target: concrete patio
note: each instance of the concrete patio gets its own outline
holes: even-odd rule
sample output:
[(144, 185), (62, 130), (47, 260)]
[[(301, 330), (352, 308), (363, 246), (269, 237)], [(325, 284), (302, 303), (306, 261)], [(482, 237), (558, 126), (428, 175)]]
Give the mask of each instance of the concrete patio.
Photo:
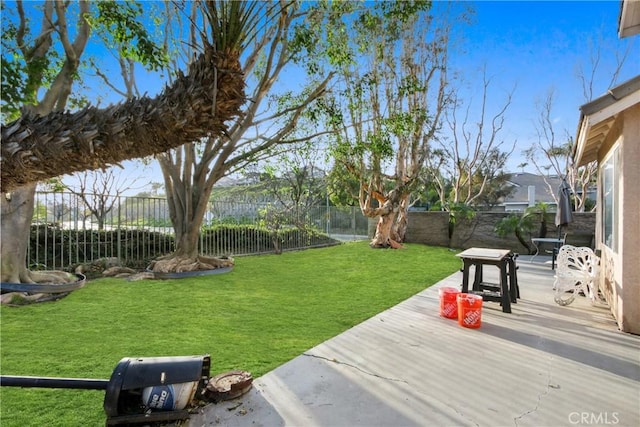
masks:
[[(582, 296), (566, 308), (554, 304), (552, 291), (553, 275), (548, 257), (538, 257), (532, 262), (520, 256), (518, 273), (521, 295), (511, 314), (503, 313), (498, 303), (484, 302), (480, 329), (462, 328), (457, 321), (440, 317), (438, 288), (445, 286), (459, 287), (462, 273), (456, 273), (420, 293), (319, 345), (254, 381), (254, 387), (241, 398), (206, 407), (190, 419), (189, 426), (368, 426), (550, 426), (603, 425), (640, 426), (640, 337), (619, 332), (608, 308), (591, 306)], [(497, 268), (485, 268), (485, 278), (497, 277)]]

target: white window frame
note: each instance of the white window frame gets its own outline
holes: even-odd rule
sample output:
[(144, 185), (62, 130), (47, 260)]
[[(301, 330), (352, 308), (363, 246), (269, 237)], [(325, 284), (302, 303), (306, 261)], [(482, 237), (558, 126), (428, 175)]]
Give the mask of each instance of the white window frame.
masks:
[(618, 214), (620, 207), (620, 201), (619, 174), (621, 173), (620, 166), (620, 149), (619, 144), (616, 144), (602, 161), (600, 169), (601, 183), (601, 196), (599, 201), (602, 211), (601, 227), (603, 244), (613, 251), (614, 253), (618, 253), (619, 247), (619, 223)]

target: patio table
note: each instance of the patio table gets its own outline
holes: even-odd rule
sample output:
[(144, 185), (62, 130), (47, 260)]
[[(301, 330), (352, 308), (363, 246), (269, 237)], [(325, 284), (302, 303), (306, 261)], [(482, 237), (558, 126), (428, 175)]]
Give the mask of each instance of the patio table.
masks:
[(529, 262), (533, 262), (533, 260), (539, 253), (539, 246), (544, 243), (548, 243), (553, 245), (552, 258), (552, 270), (555, 269), (555, 263), (558, 251), (561, 246), (565, 244), (565, 239), (555, 238), (531, 238), (532, 242), (536, 248), (536, 251)]
[[(463, 275), (462, 292), (481, 295), (485, 301), (496, 301), (501, 303), (503, 312), (507, 313), (511, 313), (511, 304), (516, 303), (519, 296), (519, 290), (517, 280), (517, 269), (515, 265), (515, 257), (517, 256), (507, 249), (500, 249), (478, 248), (473, 247), (466, 250), (456, 255), (461, 258), (463, 265)], [(500, 271), (500, 284), (484, 282), (483, 275), (483, 265), (492, 265), (498, 267)], [(469, 289), (470, 266), (474, 266), (474, 279), (471, 292)]]

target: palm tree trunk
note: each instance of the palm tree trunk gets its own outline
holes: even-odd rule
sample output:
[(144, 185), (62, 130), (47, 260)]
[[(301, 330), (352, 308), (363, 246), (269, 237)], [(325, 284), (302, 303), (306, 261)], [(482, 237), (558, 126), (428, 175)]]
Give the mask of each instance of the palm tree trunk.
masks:
[(57, 111), (43, 116), (27, 113), (17, 120), (1, 128), (0, 190), (4, 193), (27, 184), (62, 175), (84, 170), (92, 170), (115, 164), (125, 160), (156, 154), (209, 135), (220, 136), (226, 132), (225, 122), (241, 114), (240, 108), (245, 101), (244, 78), (237, 55), (220, 53), (209, 47), (190, 67), (187, 75), (182, 74), (156, 98), (137, 98), (103, 109), (88, 107), (75, 113)]

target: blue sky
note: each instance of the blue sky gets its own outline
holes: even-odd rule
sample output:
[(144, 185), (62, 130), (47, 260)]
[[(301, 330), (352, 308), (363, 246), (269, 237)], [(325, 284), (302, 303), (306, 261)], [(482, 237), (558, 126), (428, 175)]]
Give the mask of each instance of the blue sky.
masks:
[[(590, 58), (591, 47), (601, 46), (601, 60), (594, 81), (594, 98), (606, 93), (616, 62), (615, 52), (623, 53), (631, 43), (631, 52), (625, 63), (617, 83), (621, 83), (640, 73), (640, 40), (632, 38), (618, 39), (617, 32), (620, 5), (619, 1), (482, 1), (473, 3), (476, 10), (475, 23), (465, 30), (467, 53), (455, 61), (468, 71), (469, 88), (478, 87), (474, 80), (481, 77), (477, 72), (482, 64), (486, 64), (488, 74), (493, 76), (495, 92), (493, 99), (497, 106), (504, 98), (504, 94), (515, 86), (514, 101), (507, 114), (505, 139), (518, 141), (510, 163), (510, 170), (515, 172), (522, 158), (518, 155), (537, 138), (533, 122), (537, 116), (536, 103), (553, 87), (556, 97), (553, 112), (554, 125), (564, 136), (564, 130), (575, 136), (579, 115), (579, 107), (586, 102), (576, 70), (580, 63), (587, 72), (591, 69)], [(533, 172), (530, 166), (524, 170)]]
[[(464, 42), (464, 52), (452, 59), (456, 67), (462, 70), (467, 99), (476, 102), (480, 95), (477, 90), (481, 81), (481, 67), (486, 64), (487, 74), (492, 77), (490, 110), (501, 106), (507, 92), (515, 89), (512, 105), (507, 112), (507, 121), (502, 136), (508, 144), (518, 141), (508, 165), (508, 171), (519, 171), (518, 165), (525, 161), (521, 153), (537, 139), (534, 123), (538, 114), (536, 103), (543, 99), (550, 89), (554, 89), (556, 98), (553, 108), (553, 119), (556, 132), (564, 137), (565, 131), (575, 137), (579, 115), (579, 107), (586, 102), (576, 71), (580, 65), (587, 71), (591, 70), (590, 56), (594, 49), (600, 49), (601, 57), (594, 81), (594, 98), (605, 93), (616, 65), (616, 52), (623, 53), (631, 43), (632, 49), (617, 82), (619, 84), (640, 73), (640, 41), (632, 38), (619, 39), (616, 32), (621, 2), (617, 1), (496, 1), (460, 2), (460, 6), (472, 6), (476, 11), (471, 25), (460, 26)], [(140, 88), (153, 94), (154, 79), (138, 79), (139, 83), (149, 84), (149, 88)], [(531, 165), (523, 169), (529, 172), (536, 172)]]
[[(618, 40), (617, 29), (620, 7), (620, 1), (493, 1), (459, 2), (458, 7), (471, 6), (476, 10), (472, 25), (457, 26), (464, 39), (464, 52), (452, 58), (454, 66), (463, 71), (467, 100), (478, 101), (481, 78), (481, 66), (486, 65), (487, 73), (493, 78), (490, 107), (499, 108), (506, 93), (515, 87), (513, 103), (507, 113), (507, 122), (502, 137), (508, 142), (518, 141), (508, 167), (509, 171), (518, 171), (517, 165), (523, 161), (521, 154), (537, 138), (533, 123), (537, 115), (536, 104), (552, 87), (556, 94), (553, 117), (557, 132), (564, 135), (565, 130), (575, 136), (579, 115), (579, 106), (586, 102), (578, 79), (575, 74), (576, 67), (581, 64), (588, 71), (591, 66), (589, 62), (590, 46), (600, 46), (601, 60), (594, 82), (594, 97), (605, 94), (616, 62), (616, 52), (622, 53), (631, 43), (632, 49), (618, 80), (618, 84), (640, 73), (640, 36)], [(165, 80), (139, 69), (138, 82), (141, 92), (153, 96), (163, 88)], [(124, 162), (127, 172), (132, 177), (144, 175), (146, 180), (162, 182), (158, 167), (143, 170), (137, 162)], [(120, 100), (115, 98), (101, 104)], [(525, 171), (534, 171), (530, 166)]]

